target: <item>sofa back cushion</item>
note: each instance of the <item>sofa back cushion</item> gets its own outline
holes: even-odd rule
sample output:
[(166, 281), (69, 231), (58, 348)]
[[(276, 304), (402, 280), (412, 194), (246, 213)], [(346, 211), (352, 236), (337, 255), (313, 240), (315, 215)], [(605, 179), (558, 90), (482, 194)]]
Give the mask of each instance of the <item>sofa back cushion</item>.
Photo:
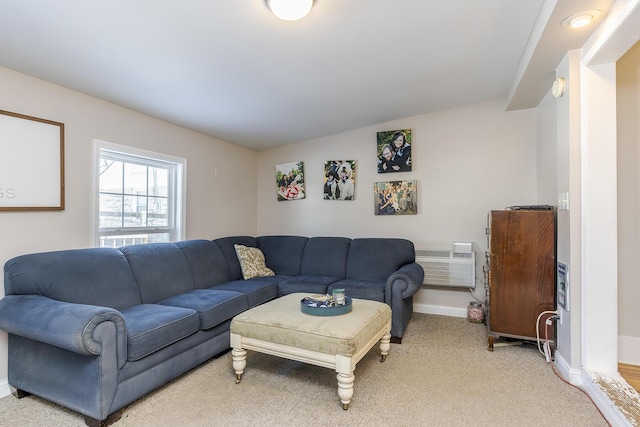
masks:
[(148, 243), (121, 247), (120, 249), (127, 258), (138, 283), (142, 304), (152, 304), (180, 293), (190, 291), (195, 289), (191, 268), (181, 249), (172, 243)]
[(267, 267), (274, 271), (276, 275), (296, 276), (300, 274), (302, 258), (303, 254), (308, 238), (300, 236), (261, 236), (257, 238), (259, 248), (264, 254)]
[(4, 269), (5, 295), (22, 294), (30, 294), (46, 296), (56, 300), (74, 303), (104, 306), (122, 310), (141, 303), (138, 287), (130, 266), (125, 257), (118, 249), (106, 248), (92, 248), (29, 254), (16, 257), (6, 262)]
[(386, 280), (389, 275), (405, 264), (409, 264), (415, 261), (415, 252), (413, 243), (409, 240), (392, 238), (360, 238), (352, 240), (349, 250), (346, 278), (352, 280)]
[(208, 288), (212, 286), (230, 281), (230, 275), (226, 260), (220, 248), (215, 244), (208, 240), (188, 240), (175, 243), (176, 246), (181, 249), (187, 260), (190, 266), (194, 281), (195, 289), (201, 289)]
[(232, 236), (230, 237), (219, 238), (212, 241), (220, 248), (220, 249), (226, 260), (231, 280), (243, 280), (242, 270), (234, 246), (236, 244), (251, 247), (257, 247), (258, 245), (255, 237), (247, 236)]
[(304, 250), (301, 266), (301, 275), (315, 275), (336, 277), (342, 279), (346, 277), (347, 260), (351, 239), (343, 237), (314, 237), (309, 238)]

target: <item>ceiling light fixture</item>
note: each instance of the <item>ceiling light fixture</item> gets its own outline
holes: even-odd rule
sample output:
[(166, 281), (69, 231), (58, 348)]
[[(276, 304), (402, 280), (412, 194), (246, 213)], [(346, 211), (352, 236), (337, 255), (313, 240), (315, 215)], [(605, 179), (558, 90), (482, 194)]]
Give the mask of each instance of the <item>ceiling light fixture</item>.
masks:
[(269, 8), (275, 16), (281, 19), (289, 21), (294, 21), (302, 18), (309, 13), (313, 5), (313, 0), (265, 0)]
[(555, 98), (562, 97), (564, 93), (565, 89), (565, 79), (562, 77), (558, 77), (560, 78), (556, 78), (552, 86), (552, 94)]
[(597, 19), (602, 13), (598, 10), (589, 10), (574, 14), (566, 18), (562, 21), (561, 25), (566, 28), (580, 28), (585, 26), (589, 24), (593, 21)]

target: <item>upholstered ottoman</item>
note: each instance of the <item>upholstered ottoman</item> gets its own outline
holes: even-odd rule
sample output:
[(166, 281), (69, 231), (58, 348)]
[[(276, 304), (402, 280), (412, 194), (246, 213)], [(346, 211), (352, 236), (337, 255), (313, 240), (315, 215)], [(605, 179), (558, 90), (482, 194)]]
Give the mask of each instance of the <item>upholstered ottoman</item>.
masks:
[(300, 307), (300, 300), (309, 294), (295, 292), (246, 311), (234, 317), (231, 326), (230, 342), (232, 349), (233, 365), (236, 375), (236, 383), (240, 382), (242, 374), (246, 366), (246, 350), (252, 350), (333, 369), (337, 372), (338, 392), (343, 409), (347, 409), (353, 395), (354, 371), (357, 362), (378, 342), (383, 362), (390, 348), (391, 308), (386, 304), (369, 300), (353, 299), (351, 312), (336, 316), (315, 316), (302, 313)]

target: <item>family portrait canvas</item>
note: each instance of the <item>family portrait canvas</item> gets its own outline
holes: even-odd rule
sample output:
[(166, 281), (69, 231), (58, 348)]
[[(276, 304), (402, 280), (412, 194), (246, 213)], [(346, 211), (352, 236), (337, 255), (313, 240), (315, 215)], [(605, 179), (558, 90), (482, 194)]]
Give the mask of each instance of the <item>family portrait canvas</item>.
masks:
[(407, 172), (412, 170), (411, 155), (411, 129), (406, 129), (402, 130), (395, 130), (379, 132), (377, 134), (378, 173)]
[(417, 214), (417, 195), (416, 180), (410, 180), (406, 181), (394, 181), (378, 182), (374, 183), (374, 211), (375, 215), (398, 215)]
[(278, 164), (276, 166), (276, 177), (277, 195), (278, 201), (305, 199), (303, 161)]
[(323, 198), (326, 200), (354, 200), (356, 175), (356, 162), (353, 160), (331, 160), (325, 162), (324, 171), (324, 185)]

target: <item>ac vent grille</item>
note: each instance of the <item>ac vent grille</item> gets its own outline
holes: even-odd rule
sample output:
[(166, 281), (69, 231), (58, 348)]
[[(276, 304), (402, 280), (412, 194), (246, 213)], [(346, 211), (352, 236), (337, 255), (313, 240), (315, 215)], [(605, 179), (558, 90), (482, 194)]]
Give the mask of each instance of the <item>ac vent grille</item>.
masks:
[(429, 250), (416, 250), (416, 257), (437, 257), (448, 258), (450, 257), (450, 253), (449, 251)]
[(433, 286), (475, 288), (475, 252), (467, 253), (455, 253), (451, 251), (416, 250), (416, 262), (421, 265), (425, 273), (424, 276), (423, 285)]

